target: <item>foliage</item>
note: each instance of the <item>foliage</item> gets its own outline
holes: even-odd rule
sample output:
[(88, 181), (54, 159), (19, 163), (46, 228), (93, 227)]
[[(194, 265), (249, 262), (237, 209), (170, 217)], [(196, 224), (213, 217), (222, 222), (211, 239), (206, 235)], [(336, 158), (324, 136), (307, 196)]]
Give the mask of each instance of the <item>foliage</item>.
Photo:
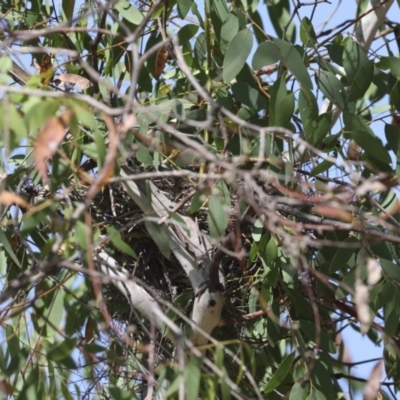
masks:
[[(4, 397), (23, 399), (80, 398), (280, 399), (340, 399), (363, 393), (366, 399), (395, 397), (400, 388), (400, 271), (400, 208), (398, 199), (400, 143), (400, 59), (393, 54), (398, 27), (384, 16), (398, 5), (391, 1), (377, 2), (372, 13), (368, 1), (360, 0), (355, 18), (319, 32), (314, 14), (329, 2), (249, 1), (206, 0), (200, 3), (189, 0), (139, 2), (127, 1), (6, 1), (1, 2), (0, 119), (2, 152), (0, 206), (0, 241), (2, 345), (0, 349), (0, 389)], [(341, 332), (347, 328), (384, 349), (370, 376), (357, 377)], [(36, 71), (26, 68), (35, 57)], [(373, 47), (377, 37), (385, 46)]]

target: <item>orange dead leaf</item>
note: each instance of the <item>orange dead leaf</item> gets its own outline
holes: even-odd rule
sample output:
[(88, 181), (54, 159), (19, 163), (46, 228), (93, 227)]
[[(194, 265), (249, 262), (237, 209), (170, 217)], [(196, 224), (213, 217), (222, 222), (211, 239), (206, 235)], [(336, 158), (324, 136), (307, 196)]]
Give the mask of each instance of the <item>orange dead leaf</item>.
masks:
[(360, 161), (361, 157), (362, 150), (361, 149), (354, 140), (351, 140), (347, 151), (347, 155), (349, 160), (354, 161)]
[(7, 191), (2, 191), (0, 194), (0, 203), (9, 206), (13, 204), (16, 204), (24, 208), (30, 208), (30, 204), (25, 201), (24, 199), (17, 195), (11, 192)]
[(164, 69), (168, 59), (169, 53), (165, 44), (164, 46), (160, 48), (157, 54), (156, 60), (155, 77), (157, 78), (160, 76)]
[(0, 382), (0, 391), (8, 395), (12, 395), (14, 391), (14, 387), (7, 382), (3, 380), (1, 381)]
[(400, 129), (400, 115), (396, 114), (394, 114), (393, 117), (392, 121), (392, 125), (398, 129)]
[(113, 120), (109, 115), (104, 115), (104, 120), (109, 132), (108, 149), (103, 168), (99, 173), (97, 178), (92, 183), (86, 195), (87, 200), (92, 200), (101, 189), (101, 188), (107, 184), (114, 171), (115, 160), (116, 160), (118, 146), (122, 137), (124, 137), (128, 130), (132, 129), (132, 128), (136, 122), (136, 118), (132, 115), (127, 116), (117, 127)]
[(49, 54), (44, 54), (41, 61), (39, 73), (44, 76), (41, 80), (41, 83), (46, 85), (52, 80), (54, 73), (54, 69), (52, 64), (51, 57)]
[(47, 181), (48, 177), (47, 172), (47, 166), (46, 162), (48, 158), (53, 156), (57, 150), (60, 144), (65, 136), (69, 121), (72, 115), (72, 110), (66, 110), (60, 117), (54, 116), (40, 129), (34, 148), (34, 160), (38, 171), (44, 180)]
[(94, 85), (88, 79), (78, 75), (74, 74), (62, 74), (58, 75), (57, 80), (64, 82), (71, 83), (77, 85), (80, 90), (84, 90)]
[(314, 212), (325, 217), (340, 220), (346, 222), (352, 222), (353, 218), (351, 213), (348, 212), (337, 207), (334, 207), (326, 205), (316, 205), (314, 208)]
[(85, 328), (85, 342), (87, 343), (91, 343), (94, 338), (94, 330), (92, 320), (89, 318), (87, 321)]
[(91, 185), (86, 195), (88, 200), (93, 200), (102, 187), (106, 185), (113, 173), (119, 140), (115, 124), (112, 118), (107, 115), (104, 115), (104, 120), (108, 129), (109, 135), (108, 151), (105, 160), (104, 165), (95, 181)]

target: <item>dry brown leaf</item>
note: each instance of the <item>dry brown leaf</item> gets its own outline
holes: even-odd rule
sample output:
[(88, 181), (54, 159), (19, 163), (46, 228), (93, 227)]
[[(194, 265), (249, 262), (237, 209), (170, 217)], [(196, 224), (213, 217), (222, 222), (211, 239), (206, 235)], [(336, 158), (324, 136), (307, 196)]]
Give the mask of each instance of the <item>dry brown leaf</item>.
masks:
[(351, 140), (347, 151), (347, 155), (349, 160), (354, 161), (360, 161), (362, 151), (360, 146), (353, 140)]
[(90, 343), (93, 341), (94, 337), (94, 330), (92, 320), (89, 318), (87, 321), (85, 328), (85, 341), (86, 343)]
[(24, 199), (17, 195), (11, 192), (7, 191), (2, 191), (0, 194), (0, 203), (9, 206), (15, 204), (27, 209), (30, 208), (30, 204), (25, 201)]
[(372, 286), (379, 282), (381, 278), (381, 268), (379, 264), (376, 259), (370, 258), (368, 258), (367, 263), (367, 268), (368, 276), (367, 280), (368, 284)]
[(346, 222), (352, 222), (353, 218), (352, 214), (346, 211), (341, 209), (338, 207), (334, 207), (326, 205), (317, 205), (314, 207), (314, 211), (318, 214), (323, 216), (323, 217), (335, 219), (340, 220)]
[(369, 290), (368, 286), (364, 285), (360, 279), (357, 279), (355, 286), (354, 299), (356, 306), (358, 319), (360, 323), (360, 330), (363, 335), (368, 332), (370, 326), (371, 320), (369, 305)]
[(0, 382), (0, 391), (8, 395), (12, 395), (14, 391), (14, 387), (7, 382), (3, 380), (1, 381)]
[(104, 186), (108, 183), (109, 179), (113, 174), (115, 162), (117, 154), (117, 150), (119, 142), (119, 136), (113, 119), (107, 115), (104, 115), (104, 120), (108, 129), (109, 135), (108, 151), (105, 160), (103, 168), (100, 171), (97, 177), (88, 190), (86, 196), (87, 200), (93, 200), (94, 198), (101, 189)]
[(341, 353), (341, 361), (344, 363), (351, 363), (352, 361), (351, 356), (347, 349), (347, 347), (344, 341), (343, 340), (341, 333), (339, 332), (336, 336), (335, 341), (335, 345), (339, 353), (339, 357)]
[(73, 112), (71, 110), (67, 110), (59, 117), (55, 116), (49, 119), (49, 121), (40, 129), (34, 148), (34, 159), (36, 167), (42, 178), (46, 181), (48, 180), (47, 165), (46, 160), (54, 155), (65, 136), (68, 125)]
[(393, 117), (392, 121), (392, 125), (398, 129), (400, 129), (400, 115), (396, 114), (394, 114)]
[(80, 90), (84, 90), (94, 85), (88, 79), (78, 75), (74, 74), (61, 74), (56, 78), (62, 82), (73, 83), (71, 84), (76, 84)]
[(377, 397), (380, 386), (380, 382), (383, 368), (383, 363), (381, 359), (374, 367), (369, 377), (364, 390), (364, 400), (373, 400)]
[(52, 64), (51, 57), (49, 54), (44, 54), (40, 65), (40, 69), (39, 71), (40, 75), (43, 75), (43, 78), (41, 79), (41, 83), (47, 85), (52, 79), (54, 75), (54, 69)]
[(169, 53), (166, 45), (164, 45), (164, 46), (160, 48), (157, 54), (156, 60), (155, 77), (157, 78), (160, 76), (164, 69), (168, 59)]

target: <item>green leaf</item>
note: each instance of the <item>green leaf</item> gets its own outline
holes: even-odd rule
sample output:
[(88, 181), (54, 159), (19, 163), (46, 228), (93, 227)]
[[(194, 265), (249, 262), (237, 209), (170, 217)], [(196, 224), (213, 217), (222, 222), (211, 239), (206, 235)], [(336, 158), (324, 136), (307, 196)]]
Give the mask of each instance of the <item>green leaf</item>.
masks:
[(287, 26), (291, 18), (291, 14), (290, 9), (289, 0), (266, 0), (266, 2), (270, 19), (278, 37), (283, 37), (284, 32), (283, 28), (287, 28), (286, 33), (286, 38), (293, 42), (295, 38), (295, 26), (292, 22), (288, 27)]
[(80, 221), (77, 221), (75, 225), (75, 237), (76, 243), (81, 247), (79, 248), (85, 249), (87, 245), (87, 240), (90, 233), (88, 226), (84, 223)]
[(363, 97), (370, 86), (371, 85), (374, 73), (374, 63), (372, 60), (366, 62), (359, 70), (356, 74), (353, 80), (349, 90), (348, 101), (354, 101)]
[(357, 131), (358, 130), (366, 132), (372, 136), (376, 136), (372, 130), (363, 117), (360, 117), (362, 116), (351, 113), (345, 112), (344, 114), (343, 112), (343, 116), (345, 127), (345, 132)]
[(39, 128), (43, 127), (48, 120), (52, 117), (56, 115), (57, 111), (59, 110), (60, 104), (57, 100), (51, 99), (51, 101), (43, 101), (33, 106), (26, 114), (25, 118), (31, 131), (36, 132)]
[(197, 66), (201, 69), (206, 58), (207, 49), (206, 40), (206, 36), (204, 32), (203, 32), (198, 35), (198, 36), (195, 43), (194, 49), (194, 53)]
[(388, 148), (393, 151), (396, 154), (399, 147), (400, 141), (400, 130), (394, 126), (390, 124), (385, 124), (385, 136), (388, 144)]
[(142, 21), (143, 20), (143, 16), (141, 12), (128, 1), (126, 0), (120, 0), (114, 7), (126, 20), (136, 25), (139, 25)]
[(151, 221), (145, 221), (145, 225), (148, 232), (164, 256), (169, 259), (171, 254), (171, 250), (169, 246), (169, 239), (170, 233), (166, 225), (159, 225)]
[(118, 231), (114, 228), (108, 225), (106, 229), (108, 234), (110, 237), (111, 241), (115, 246), (117, 248), (124, 253), (134, 258), (136, 260), (137, 256), (133, 248), (124, 241), (123, 240), (119, 231)]
[(190, 213), (193, 214), (197, 212), (203, 206), (206, 201), (210, 191), (209, 188), (207, 188), (203, 190), (198, 190), (194, 196), (193, 196), (190, 209)]
[(262, 234), (264, 228), (262, 219), (257, 219), (254, 224), (253, 226), (252, 233), (252, 237), (255, 242), (256, 242), (260, 241)]
[(368, 61), (367, 55), (364, 49), (357, 43), (353, 40), (349, 39), (344, 49), (343, 54), (343, 66), (345, 70), (347, 79), (352, 86), (353, 81), (361, 69)]
[(190, 40), (195, 36), (198, 31), (199, 27), (197, 25), (191, 24), (187, 24), (180, 29), (177, 36), (180, 44), (184, 44)]
[(93, 134), (94, 138), (94, 142), (96, 146), (96, 152), (97, 156), (96, 158), (98, 165), (99, 168), (103, 167), (107, 151), (105, 140), (105, 139), (101, 134), (98, 129), (94, 129)]
[(275, 108), (275, 125), (278, 126), (283, 126), (283, 127), (287, 126), (287, 125), (291, 119), (294, 113), (295, 102), (294, 99), (294, 93), (290, 93), (286, 96), (278, 103), (277, 104)]
[(272, 391), (280, 385), (284, 380), (290, 371), (293, 367), (293, 363), (295, 358), (295, 352), (293, 352), (287, 356), (283, 361), (268, 383), (267, 384), (263, 391), (264, 393), (268, 393)]
[(299, 83), (302, 88), (309, 90), (313, 90), (313, 85), (304, 62), (300, 54), (293, 45), (286, 41), (278, 39), (274, 39), (274, 42), (280, 50), (281, 55), (281, 59), (284, 64), (289, 71), (293, 74)]
[(276, 259), (278, 256), (278, 244), (274, 237), (271, 237), (266, 246), (265, 251), (266, 260), (269, 264), (272, 261), (276, 260)]
[[(307, 90), (302, 89), (300, 92), (298, 102), (298, 107), (302, 123), (305, 125), (308, 120), (317, 120), (319, 113), (319, 109), (317, 101), (313, 93)], [(311, 132), (307, 133), (311, 136), (312, 134)]]
[(312, 389), (309, 395), (310, 396), (307, 396), (306, 400), (326, 400), (326, 399), (325, 395), (321, 392), (315, 389)]
[(331, 126), (331, 117), (332, 119), (331, 113), (326, 113), (321, 115), (320, 115), (314, 120), (308, 120), (305, 126), (305, 135), (307, 142), (311, 144), (317, 148), (325, 138), (330, 130)]
[(264, 110), (266, 107), (266, 102), (265, 98), (261, 95), (259, 91), (253, 88), (248, 84), (243, 82), (239, 82), (232, 85), (232, 92), (236, 100), (236, 101), (240, 102), (255, 111)]
[(59, 289), (54, 292), (54, 296), (50, 296), (51, 302), (48, 307), (48, 313), (46, 316), (49, 322), (47, 329), (47, 333), (48, 341), (50, 337), (52, 343), (53, 339), (53, 335), (57, 333), (60, 326), (61, 321), (63, 317), (64, 302), (65, 294), (65, 290)]
[(329, 273), (333, 273), (340, 270), (347, 270), (348, 265), (347, 264), (350, 259), (354, 253), (354, 246), (358, 244), (361, 246), (358, 239), (353, 237), (349, 237), (341, 243), (334, 256), (330, 262), (328, 259), (329, 265)]
[(11, 258), (14, 263), (21, 269), (22, 267), (14, 251), (13, 250), (11, 245), (8, 239), (3, 230), (3, 229), (0, 228), (0, 243), (4, 249), (8, 254)]
[(6, 55), (2, 55), (0, 58), (0, 72), (5, 73), (9, 72), (12, 67), (12, 63), (11, 59), (7, 56)]
[(350, 133), (351, 138), (354, 139), (357, 144), (369, 155), (384, 163), (391, 163), (391, 158), (388, 152), (383, 145), (379, 139), (375, 137), (370, 135), (366, 132), (362, 131), (354, 131)]
[(177, 0), (178, 13), (180, 18), (183, 19), (185, 19), (192, 5), (193, 1), (191, 0)]
[(252, 49), (253, 41), (252, 32), (248, 29), (244, 29), (237, 33), (230, 43), (226, 52), (223, 63), (223, 82), (228, 83), (236, 77), (243, 67)]
[(301, 22), (300, 33), (300, 37), (303, 44), (307, 47), (312, 47), (316, 45), (317, 43), (317, 38), (314, 29), (310, 20), (308, 17), (304, 17)]
[(388, 260), (380, 258), (380, 264), (385, 274), (386, 274), (397, 282), (400, 283), (400, 266)]
[(200, 385), (201, 371), (202, 359), (195, 356), (191, 356), (185, 367), (185, 378), (186, 388), (185, 392), (187, 400), (197, 400), (199, 392)]
[(280, 51), (278, 47), (271, 41), (261, 42), (253, 56), (252, 65), (253, 69), (257, 70), (269, 65), (274, 64), (280, 60)]
[(209, 201), (208, 218), (210, 233), (213, 238), (219, 238), (225, 234), (225, 231), (228, 225), (229, 218), (230, 198), (229, 190), (227, 188), (225, 182), (219, 182), (214, 188), (211, 193)]
[(320, 163), (314, 168), (312, 170), (310, 173), (311, 176), (316, 176), (328, 170), (333, 164), (333, 163), (329, 161), (324, 160)]
[[(336, 352), (335, 346), (332, 340), (326, 332), (321, 327), (320, 335), (319, 339), (321, 340), (319, 344), (321, 349), (328, 352), (334, 354)], [(316, 339), (316, 325), (310, 321), (302, 320), (299, 321), (301, 329), (308, 338), (315, 343)]]
[(211, 18), (214, 31), (217, 37), (217, 40), (220, 41), (220, 34), (223, 22), (226, 20), (228, 13), (228, 9), (226, 1), (222, 0), (214, 0), (210, 2), (209, 1)]
[(65, 17), (65, 21), (68, 20), (70, 25), (72, 21), (73, 14), (75, 5), (75, 0), (63, 0), (62, 2), (63, 20)]
[(292, 388), (290, 393), (289, 400), (303, 400), (304, 394), (304, 390), (299, 383), (295, 383)]
[(331, 102), (335, 104), (343, 111), (347, 109), (347, 103), (346, 96), (347, 98), (347, 93), (344, 86), (332, 72), (319, 71), (316, 75), (317, 82), (318, 86), (323, 93)]
[(54, 345), (50, 347), (47, 353), (47, 357), (51, 360), (55, 361), (59, 361), (64, 359), (71, 355), (72, 352), (75, 348), (77, 341), (77, 339), (73, 338), (67, 338), (61, 342)]
[(125, 389), (114, 386), (108, 388), (110, 394), (114, 400), (136, 400), (137, 398), (134, 393), (129, 391)]
[(13, 358), (17, 358), (17, 360), (20, 355), (20, 352), (19, 339), (16, 333), (11, 325), (6, 325), (6, 331), (5, 329), (7, 344), (7, 351), (12, 362)]
[(227, 17), (223, 23), (221, 28), (220, 39), (220, 48), (223, 55), (226, 51), (230, 43), (239, 31), (239, 20), (234, 14), (230, 13), (227, 16)]
[[(400, 79), (400, 61), (398, 57), (394, 57), (393, 56), (389, 57), (382, 57), (380, 61), (380, 64), (384, 63), (385, 61), (388, 62), (388, 66), (393, 75), (398, 79)], [(385, 68), (384, 68), (382, 69), (387, 69)]]

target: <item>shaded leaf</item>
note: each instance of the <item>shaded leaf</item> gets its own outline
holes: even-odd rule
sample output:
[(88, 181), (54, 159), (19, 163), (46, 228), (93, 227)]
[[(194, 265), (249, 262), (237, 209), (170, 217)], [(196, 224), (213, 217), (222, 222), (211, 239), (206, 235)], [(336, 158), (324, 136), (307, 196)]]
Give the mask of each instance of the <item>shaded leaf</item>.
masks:
[[(360, 72), (362, 68), (368, 61), (367, 55), (365, 50), (356, 42), (351, 39), (350, 38), (347, 42), (343, 52), (343, 66), (345, 70), (349, 83), (352, 85), (356, 75)], [(372, 81), (372, 75), (371, 78)]]
[(264, 97), (260, 94), (261, 93), (246, 83), (242, 82), (238, 82), (233, 85), (231, 89), (236, 100), (247, 106), (251, 109), (257, 111), (261, 110), (266, 108), (266, 102)]
[(357, 73), (353, 80), (349, 90), (348, 101), (353, 101), (359, 99), (363, 97), (370, 86), (372, 82), (372, 80), (374, 73), (374, 63), (372, 60), (366, 62), (360, 69)]
[(316, 75), (317, 82), (318, 86), (323, 93), (330, 101), (338, 106), (342, 110), (346, 110), (347, 106), (347, 100), (346, 102), (347, 93), (344, 86), (334, 74), (330, 72), (323, 71), (319, 71)]
[(290, 354), (284, 359), (263, 390), (264, 393), (268, 393), (272, 391), (280, 385), (286, 377), (292, 368), (295, 357), (295, 352), (293, 352)]
[(304, 17), (301, 22), (300, 33), (300, 37), (303, 44), (308, 47), (313, 47), (317, 42), (317, 40), (315, 32), (311, 22), (309, 18), (308, 17)]
[(388, 152), (383, 145), (379, 139), (373, 136), (372, 136), (365, 132), (361, 131), (354, 131), (349, 134), (355, 142), (368, 154), (372, 156), (378, 160), (384, 163), (391, 163), (391, 158)]
[(170, 234), (167, 227), (165, 225), (161, 225), (161, 226), (156, 223), (149, 221), (145, 221), (145, 225), (148, 232), (164, 256), (169, 259), (171, 254), (171, 250), (169, 246), (169, 238)]

